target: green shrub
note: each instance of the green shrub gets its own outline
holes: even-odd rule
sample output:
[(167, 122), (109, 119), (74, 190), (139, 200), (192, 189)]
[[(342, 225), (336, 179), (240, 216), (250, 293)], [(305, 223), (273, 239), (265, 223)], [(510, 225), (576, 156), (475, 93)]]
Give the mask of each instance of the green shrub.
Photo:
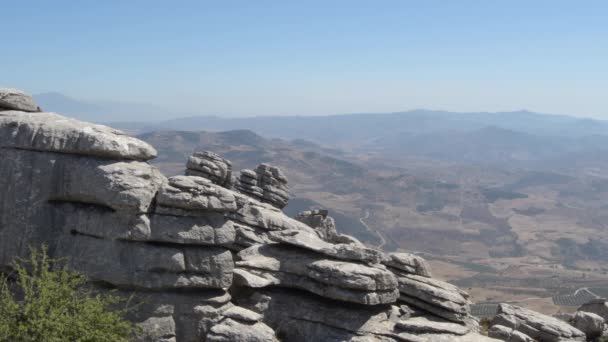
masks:
[[(0, 341), (29, 342), (39, 341), (50, 342), (63, 342), (67, 341), (84, 342), (127, 341), (136, 331), (135, 326), (123, 318), (127, 310), (126, 301), (117, 296), (109, 294), (95, 294), (85, 286), (87, 280), (84, 276), (70, 270), (59, 262), (48, 257), (46, 246), (41, 249), (32, 249), (29, 259), (19, 259), (14, 263), (15, 279), (13, 284), (5, 277), (0, 275)], [(119, 307), (125, 309), (113, 310)]]

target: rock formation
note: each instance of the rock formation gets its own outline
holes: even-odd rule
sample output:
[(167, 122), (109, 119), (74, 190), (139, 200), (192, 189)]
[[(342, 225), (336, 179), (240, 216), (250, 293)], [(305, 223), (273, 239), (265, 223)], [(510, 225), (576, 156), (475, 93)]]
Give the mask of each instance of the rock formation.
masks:
[[(54, 113), (36, 112), (35, 102), (22, 92), (1, 88), (0, 93), (0, 268), (8, 269), (15, 257), (26, 257), (29, 246), (47, 244), (53, 257), (67, 257), (71, 267), (87, 275), (92, 285), (104, 289), (115, 289), (144, 303), (129, 317), (143, 328), (137, 341), (239, 341), (250, 342), (351, 341), (355, 342), (438, 341), (483, 341), (492, 339), (479, 335), (477, 321), (470, 316), (468, 295), (454, 286), (432, 278), (428, 264), (420, 257), (406, 253), (386, 254), (367, 247), (352, 237), (338, 234), (333, 221), (325, 211), (303, 213), (293, 220), (281, 212), (289, 199), (287, 179), (278, 168), (263, 163), (253, 170), (244, 170), (233, 180), (230, 162), (213, 153), (196, 153), (188, 160), (186, 175), (167, 178), (146, 162), (156, 156), (154, 147), (110, 128), (69, 119)], [(558, 333), (579, 337), (578, 329), (564, 329)]]
[(507, 341), (539, 341), (544, 342), (573, 341), (585, 341), (585, 334), (581, 331), (561, 320), (519, 307), (506, 304), (500, 304), (498, 308), (497, 314), (492, 321), (489, 335)]
[(259, 164), (255, 171), (248, 169), (241, 170), (236, 186), (237, 190), (253, 198), (265, 203), (268, 203), (280, 209), (284, 208), (287, 204), (289, 199), (289, 189), (287, 185), (288, 181), (286, 177), (279, 168), (265, 164)]

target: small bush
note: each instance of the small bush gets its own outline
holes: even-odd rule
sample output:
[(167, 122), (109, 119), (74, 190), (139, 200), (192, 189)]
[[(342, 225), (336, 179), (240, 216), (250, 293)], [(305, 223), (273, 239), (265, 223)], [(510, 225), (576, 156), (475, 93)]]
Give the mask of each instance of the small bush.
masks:
[[(84, 276), (70, 270), (65, 265), (61, 266), (58, 261), (48, 258), (46, 246), (41, 249), (32, 249), (29, 259), (18, 259), (14, 264), (15, 282), (11, 283), (6, 277), (0, 275), (0, 341), (29, 342), (39, 341), (50, 342), (63, 342), (67, 341), (84, 342), (127, 341), (135, 332), (135, 326), (123, 318), (127, 310), (125, 301), (117, 296), (106, 294), (95, 294), (85, 286), (86, 280)], [(120, 305), (126, 309), (112, 310)]]

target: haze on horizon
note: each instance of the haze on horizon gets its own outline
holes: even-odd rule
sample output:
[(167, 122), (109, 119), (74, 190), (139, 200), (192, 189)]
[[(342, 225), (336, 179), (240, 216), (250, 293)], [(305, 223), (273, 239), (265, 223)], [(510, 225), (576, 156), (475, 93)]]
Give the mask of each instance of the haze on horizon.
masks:
[[(525, 109), (532, 111), (608, 119), (608, 44), (607, 3), (603, 1), (424, 1), (314, 1), (300, 2), (268, 1), (182, 1), (178, 3), (162, 1), (41, 1), (12, 2), (3, 4), (4, 17), (0, 25), (9, 35), (6, 51), (0, 57), (0, 86), (21, 88), (31, 93), (58, 92), (80, 99), (144, 104), (167, 109), (165, 118), (182, 114), (243, 116), (264, 115), (309, 115), (372, 112), (393, 112), (420, 108), (454, 111), (509, 111)], [(151, 119), (144, 114), (136, 113), (129, 120)]]

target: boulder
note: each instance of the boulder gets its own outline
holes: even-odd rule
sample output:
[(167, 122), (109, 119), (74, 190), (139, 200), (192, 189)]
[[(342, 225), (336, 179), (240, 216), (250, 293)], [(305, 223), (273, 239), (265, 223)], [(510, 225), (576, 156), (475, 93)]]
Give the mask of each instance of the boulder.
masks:
[[(519, 307), (507, 304), (500, 304), (496, 315), (491, 322), (491, 327), (500, 326), (517, 331), (529, 337), (534, 340), (550, 342), (567, 341), (585, 341), (585, 334), (581, 331), (558, 319)], [(497, 328), (493, 330), (499, 329), (504, 332), (504, 328)]]
[(14, 110), (26, 112), (39, 112), (38, 108), (32, 96), (25, 93), (19, 90), (8, 88), (0, 88), (0, 111), (10, 110)]

